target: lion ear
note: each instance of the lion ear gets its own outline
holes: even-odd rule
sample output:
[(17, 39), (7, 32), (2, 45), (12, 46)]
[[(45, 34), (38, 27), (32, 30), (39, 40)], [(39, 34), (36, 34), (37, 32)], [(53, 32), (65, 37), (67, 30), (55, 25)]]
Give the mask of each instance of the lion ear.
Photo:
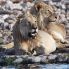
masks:
[(35, 5), (35, 9), (38, 11), (40, 11), (41, 7), (42, 9), (42, 4), (38, 3)]

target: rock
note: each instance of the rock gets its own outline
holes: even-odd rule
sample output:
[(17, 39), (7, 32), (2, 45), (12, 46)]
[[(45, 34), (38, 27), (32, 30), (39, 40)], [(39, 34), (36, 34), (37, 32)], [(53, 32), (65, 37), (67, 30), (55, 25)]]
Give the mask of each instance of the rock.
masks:
[(3, 42), (4, 44), (8, 43), (7, 39), (8, 37), (6, 34), (3, 38)]
[(38, 57), (33, 57), (32, 62), (36, 62), (36, 63), (41, 61), (41, 59), (38, 55)]
[(3, 38), (0, 38), (0, 44), (3, 44)]
[(0, 33), (0, 38), (2, 38), (2, 33)]
[(22, 1), (23, 0), (10, 0), (14, 3), (18, 3)]
[(21, 58), (17, 58), (17, 59), (13, 61), (13, 63), (17, 63), (18, 64), (22, 62), (24, 60)]
[(5, 54), (5, 49), (1, 47), (0, 48), (0, 58), (4, 56)]
[(4, 64), (4, 59), (0, 58), (0, 66), (3, 66)]
[(0, 69), (7, 69), (7, 67), (3, 67)]
[(26, 6), (27, 6), (28, 9), (32, 7), (34, 4), (34, 3), (27, 2)]
[(9, 0), (5, 2), (7, 3), (4, 5), (4, 6), (6, 10), (10, 10), (8, 9), (12, 10), (13, 6), (13, 3)]
[(15, 55), (15, 51), (14, 48), (9, 48), (11, 49), (6, 49), (5, 51), (5, 55)]
[(62, 54), (63, 55), (59, 54), (56, 58), (56, 60), (55, 58), (56, 62), (61, 62), (59, 63), (67, 62), (67, 60), (69, 57), (66, 56)]
[(69, 30), (66, 31), (68, 36), (69, 36)]
[(9, 25), (6, 21), (4, 24), (4, 29), (7, 30), (5, 29), (9, 30), (10, 28), (9, 29)]
[(13, 34), (11, 32), (7, 32), (7, 35), (6, 32), (3, 36), (3, 42), (4, 44), (11, 43), (13, 39), (14, 38), (10, 35)]
[(14, 4), (11, 6), (14, 6), (10, 8), (13, 10), (16, 9), (20, 10), (23, 9), (21, 5), (19, 4)]
[(4, 20), (10, 16), (6, 14), (2, 16), (4, 17), (3, 18)]
[(12, 17), (14, 21), (15, 18), (15, 21), (17, 16), (18, 18), (18, 16), (23, 14), (23, 11), (15, 9), (14, 11), (13, 9), (13, 13), (14, 15)]
[(10, 31), (14, 30), (13, 29), (14, 24), (10, 24), (9, 27), (10, 27)]
[(28, 3), (24, 3), (20, 5), (23, 7), (23, 11), (25, 11), (31, 8), (34, 4), (35, 3), (26, 2)]
[(66, 28), (68, 31), (69, 29), (69, 23), (67, 23)]
[[(16, 20), (16, 16), (15, 15), (11, 15), (5, 19), (3, 20), (9, 24), (14, 24)], [(13, 13), (15, 14), (14, 10)], [(17, 15), (17, 14), (16, 13), (16, 15)]]
[(54, 55), (50, 54), (48, 57), (49, 60), (54, 60), (57, 56), (58, 55)]
[(5, 10), (0, 8), (0, 15), (5, 14), (12, 14), (13, 12), (9, 10)]
[(6, 0), (0, 0), (0, 5), (4, 5), (6, 2)]
[(11, 43), (10, 43), (3, 45), (3, 48), (8, 49), (13, 48), (14, 44), (12, 41)]
[(48, 60), (47, 61), (47, 56), (42, 56), (44, 55), (40, 56), (41, 57), (41, 61), (42, 63), (46, 63)]
[(5, 31), (3, 35), (6, 36), (4, 35), (9, 36), (13, 33), (10, 31)]
[(6, 30), (10, 30), (9, 24), (8, 24), (4, 26), (5, 31)]
[(32, 2), (32, 0), (23, 0), (24, 3), (28, 2)]

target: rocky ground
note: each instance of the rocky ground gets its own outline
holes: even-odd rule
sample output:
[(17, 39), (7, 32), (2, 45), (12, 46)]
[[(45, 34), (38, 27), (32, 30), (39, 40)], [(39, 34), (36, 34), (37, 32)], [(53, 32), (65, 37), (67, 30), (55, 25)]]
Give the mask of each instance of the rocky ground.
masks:
[[(7, 62), (8, 60), (7, 61), (7, 56), (4, 55), (11, 55), (11, 54), (14, 55), (14, 51), (12, 47), (14, 46), (13, 43), (13, 39), (12, 35), (13, 25), (15, 24), (16, 20), (17, 17), (21, 14), (28, 9), (30, 9), (30, 7), (34, 5), (34, 1), (30, 0), (0, 0), (0, 65), (3, 63), (8, 64)], [(69, 63), (69, 53), (68, 55), (69, 51), (69, 44), (66, 44), (68, 45), (64, 45), (68, 47), (61, 49), (57, 50), (52, 54), (51, 54), (48, 56), (39, 56), (35, 57), (33, 56), (31, 57), (26, 55), (25, 57), (23, 56), (24, 57), (19, 57), (13, 56), (15, 57), (11, 59), (11, 56), (9, 58), (9, 63), (11, 62), (11, 61), (16, 63), (19, 62), (19, 63), (28, 62), (32, 63), (36, 62), (39, 63), (37, 62), (44, 63), (57, 63), (57, 62), (61, 63), (65, 62), (63, 63)], [(58, 0), (54, 1), (56, 0), (49, 0), (51, 1), (45, 0), (44, 0), (45, 2), (50, 4), (54, 6), (55, 8), (56, 6), (55, 10), (56, 14), (60, 16), (59, 21), (60, 22), (64, 22), (62, 23), (66, 25), (65, 26), (67, 34), (66, 38), (69, 42), (69, 4), (68, 6), (69, 2), (69, 0), (67, 3), (66, 0), (63, 0), (59, 2), (56, 1)], [(26, 58), (28, 59), (25, 59)]]

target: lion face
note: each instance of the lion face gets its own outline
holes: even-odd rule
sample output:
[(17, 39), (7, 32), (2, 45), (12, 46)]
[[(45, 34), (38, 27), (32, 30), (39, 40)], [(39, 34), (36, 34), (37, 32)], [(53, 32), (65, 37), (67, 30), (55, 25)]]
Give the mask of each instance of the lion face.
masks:
[(36, 2), (32, 8), (31, 8), (30, 12), (33, 16), (37, 17), (38, 24), (37, 22), (38, 26), (38, 28), (41, 29), (45, 29), (48, 23), (52, 21), (52, 22), (55, 21), (56, 21), (57, 17), (54, 11), (54, 8), (52, 6), (45, 3), (41, 1), (36, 1)]
[(37, 11), (41, 13), (44, 17), (49, 17), (52, 13), (53, 15), (54, 10), (52, 6), (41, 1), (40, 2), (38, 1), (34, 4), (36, 11)]
[(21, 18), (20, 20), (19, 29), (20, 27), (20, 32), (23, 38), (28, 39), (36, 36), (36, 35), (38, 31), (37, 25), (37, 21), (35, 17), (33, 17), (30, 13), (26, 13), (24, 18)]

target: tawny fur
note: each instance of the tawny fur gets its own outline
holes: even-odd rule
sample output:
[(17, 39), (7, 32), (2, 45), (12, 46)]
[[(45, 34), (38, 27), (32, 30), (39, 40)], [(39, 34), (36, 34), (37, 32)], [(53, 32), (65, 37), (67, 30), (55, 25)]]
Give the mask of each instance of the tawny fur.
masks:
[(30, 32), (32, 32), (32, 28), (34, 30), (33, 28), (36, 28), (34, 27), (39, 25), (36, 24), (37, 19), (36, 21), (36, 17), (35, 19), (32, 15), (31, 17), (31, 13), (30, 15), (27, 11), (27, 14), (26, 12), (24, 17), (19, 19), (16, 23), (13, 28), (13, 32), (14, 44), (15, 51), (17, 55), (20, 55), (25, 53), (23, 52), (30, 54), (32, 53), (33, 49), (36, 51), (36, 54), (39, 54), (38, 52), (40, 51), (38, 49), (37, 51), (37, 47), (39, 49), (41, 47), (42, 47), (44, 52), (46, 55), (52, 53), (50, 52), (54, 52), (55, 51), (57, 46), (56, 47), (56, 43), (52, 36), (46, 32), (42, 30), (37, 31), (39, 32), (34, 33), (35, 37), (33, 38), (26, 34), (31, 33), (29, 34), (33, 34)]
[[(20, 50), (23, 50), (28, 53), (30, 50), (31, 52), (31, 50), (33, 47), (33, 43), (32, 39), (31, 34), (35, 29), (36, 31), (36, 20), (32, 15), (27, 12), (26, 12), (24, 16), (19, 18), (15, 24), (13, 28), (13, 34), (14, 42), (14, 46), (16, 54), (21, 54), (22, 52), (22, 54), (24, 53)], [(36, 33), (35, 34), (36, 36)], [(31, 43), (31, 41), (32, 41), (32, 42)]]
[(61, 44), (67, 43), (67, 40), (65, 39), (66, 35), (66, 31), (64, 25), (56, 22), (50, 22), (47, 26), (47, 30), (49, 34), (51, 34), (56, 41), (56, 42), (58, 45), (57, 49), (58, 48), (60, 48), (64, 46)]
[(45, 2), (40, 1), (36, 1), (34, 5), (30, 10), (30, 12), (32, 15), (33, 16), (37, 18), (38, 23), (36, 24), (38, 24), (38, 28), (41, 30), (46, 30), (46, 28), (45, 28), (49, 22), (54, 21), (56, 21), (56, 17), (57, 18), (54, 12), (54, 11), (53, 7), (48, 4), (43, 3)]
[[(63, 43), (65, 41), (66, 31), (63, 25), (62, 24), (58, 24), (54, 21), (56, 21), (56, 18), (54, 14), (53, 8), (49, 5), (48, 5), (43, 2), (36, 2), (34, 6), (26, 13), (25, 14), (23, 17), (19, 18), (19, 19), (16, 23), (13, 28), (13, 33), (14, 43), (14, 47), (17, 54), (23, 54), (23, 50), (24, 51), (28, 53), (31, 53), (33, 49), (35, 50), (38, 55), (39, 53), (40, 47), (42, 51), (43, 48), (43, 50), (46, 55), (52, 53), (50, 52), (54, 52), (56, 49), (57, 48), (61, 46), (61, 42)], [(33, 34), (32, 31), (37, 29), (35, 28), (37, 27), (39, 31)], [(31, 36), (27, 35), (30, 33)], [(33, 36), (34, 36), (34, 38), (30, 37)]]
[[(38, 31), (38, 35), (37, 38), (39, 37), (40, 38), (37, 44), (38, 44), (37, 47), (35, 47), (36, 54), (40, 54), (40, 52), (44, 52), (42, 54), (49, 55), (51, 53), (54, 52), (56, 49), (57, 48), (57, 45), (55, 41), (51, 35), (46, 32), (41, 30)], [(41, 50), (41, 51), (38, 51)], [(42, 48), (40, 49), (40, 48)]]
[[(58, 46), (60, 47), (62, 43), (63, 44), (63, 43), (67, 43), (67, 41), (65, 40), (65, 37), (66, 37), (66, 31), (64, 25), (60, 23), (57, 23), (56, 20), (57, 20), (57, 15), (55, 14), (54, 9), (52, 8), (52, 6), (49, 5), (44, 3), (44, 2), (39, 2), (39, 1), (34, 4), (35, 10), (32, 9), (33, 7), (31, 8), (32, 10), (30, 10), (32, 12), (32, 10), (34, 11), (33, 14), (31, 13), (32, 15), (34, 14), (35, 15), (36, 13), (34, 14), (34, 12), (36, 12), (37, 11), (37, 15), (36, 16), (37, 16), (37, 25), (38, 25), (39, 30), (42, 30), (45, 31), (51, 34), (56, 41), (56, 42), (59, 42)], [(60, 44), (60, 46), (59, 45)]]

